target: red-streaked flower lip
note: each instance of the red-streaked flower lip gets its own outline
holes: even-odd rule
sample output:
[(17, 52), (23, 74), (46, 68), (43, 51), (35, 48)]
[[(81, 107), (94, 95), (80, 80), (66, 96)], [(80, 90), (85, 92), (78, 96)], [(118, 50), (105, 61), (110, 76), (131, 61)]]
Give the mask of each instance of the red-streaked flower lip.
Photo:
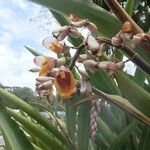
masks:
[(56, 88), (59, 94), (63, 99), (70, 98), (76, 91), (76, 82), (73, 75), (70, 70), (64, 67), (61, 67), (57, 73), (55, 79), (54, 83), (55, 83)]

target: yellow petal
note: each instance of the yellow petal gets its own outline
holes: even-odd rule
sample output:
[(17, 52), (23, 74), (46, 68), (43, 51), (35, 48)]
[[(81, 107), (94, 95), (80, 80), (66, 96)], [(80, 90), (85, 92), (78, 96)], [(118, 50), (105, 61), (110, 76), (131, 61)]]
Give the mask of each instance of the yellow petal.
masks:
[(61, 69), (60, 69), (57, 74), (55, 78), (55, 82), (54, 80), (55, 86), (60, 96), (64, 99), (71, 97), (76, 91), (76, 82), (73, 76), (73, 75), (69, 69), (65, 68)]
[(49, 49), (56, 53), (61, 53), (62, 51), (63, 45), (58, 41), (53, 41), (55, 42), (51, 42), (49, 46)]
[(56, 61), (55, 59), (50, 57), (46, 57), (46, 61), (42, 66), (39, 73), (39, 76), (46, 76), (47, 74), (47, 73), (51, 72), (51, 70), (55, 67)]

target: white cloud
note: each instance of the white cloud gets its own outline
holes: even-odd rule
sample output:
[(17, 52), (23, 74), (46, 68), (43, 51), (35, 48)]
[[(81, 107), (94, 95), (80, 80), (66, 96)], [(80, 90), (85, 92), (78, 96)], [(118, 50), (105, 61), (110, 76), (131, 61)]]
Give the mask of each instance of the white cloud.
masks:
[(35, 76), (38, 76), (27, 71), (32, 67), (33, 57), (33, 56), (28, 53), (29, 52), (23, 51), (18, 57), (16, 53), (14, 53), (14, 49), (13, 51), (8, 45), (0, 45), (0, 78), (0, 82), (2, 82), (2, 84), (12, 86), (28, 86), (32, 88), (34, 88)]
[(28, 6), (27, 1), (23, 0), (12, 0), (12, 3), (16, 6), (17, 6), (22, 9), (25, 10), (27, 7)]
[[(27, 71), (34, 66), (33, 61), (33, 55), (28, 52), (28, 51), (22, 46), (27, 44), (31, 41), (30, 45), (31, 44), (37, 45), (37, 47), (35, 48), (41, 47), (41, 43), (42, 39), (46, 36), (47, 32), (43, 30), (40, 30), (36, 25), (36, 23), (32, 23), (32, 24), (29, 22), (30, 18), (38, 16), (39, 12), (40, 12), (41, 8), (40, 6), (34, 5), (31, 3), (26, 3), (25, 4), (23, 0), (14, 0), (7, 2), (7, 5), (1, 1), (0, 10), (0, 18), (1, 22), (0, 31), (1, 34), (0, 39), (0, 82), (5, 85), (8, 86), (26, 86), (30, 87), (34, 90), (35, 79), (37, 75), (29, 72)], [(18, 14), (17, 9), (17, 8), (21, 8), (22, 11), (19, 12), (23, 14)], [(45, 53), (49, 54), (50, 52), (49, 51), (45, 51)], [(30, 12), (25, 13), (29, 8)], [(52, 26), (51, 29), (53, 28), (55, 26)]]

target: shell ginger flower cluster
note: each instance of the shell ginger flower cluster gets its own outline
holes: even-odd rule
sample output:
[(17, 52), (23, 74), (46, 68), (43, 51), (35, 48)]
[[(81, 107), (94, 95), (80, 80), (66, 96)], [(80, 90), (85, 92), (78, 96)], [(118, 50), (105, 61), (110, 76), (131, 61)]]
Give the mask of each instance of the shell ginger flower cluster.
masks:
[[(36, 80), (36, 89), (40, 96), (47, 96), (51, 94), (53, 86), (54, 85), (59, 95), (64, 99), (70, 98), (77, 90), (75, 78), (70, 70), (73, 68), (77, 61), (80, 65), (80, 63), (84, 65), (85, 69), (87, 69), (93, 73), (97, 71), (103, 71), (111, 75), (115, 74), (116, 71), (121, 70), (124, 66), (124, 62), (117, 59), (110, 59), (114, 56), (113, 53), (114, 51), (111, 52), (111, 56), (107, 56), (109, 49), (106, 44), (106, 43), (99, 40), (101, 38), (98, 34), (96, 25), (87, 19), (81, 19), (71, 14), (70, 21), (70, 25), (66, 25), (52, 32), (51, 36), (44, 38), (42, 43), (45, 48), (60, 55), (62, 57), (57, 59), (47, 56), (36, 56), (34, 59), (34, 63), (37, 67), (29, 70), (32, 72), (38, 72), (39, 76)], [(123, 26), (120, 32), (116, 36), (111, 39), (111, 41), (114, 46), (118, 46), (121, 42), (122, 43), (124, 38), (129, 38), (133, 37), (132, 27), (127, 21)], [(79, 70), (78, 71), (81, 77), (81, 92), (88, 93), (92, 93), (90, 81), (88, 79), (88, 73), (85, 79), (85, 74)], [(67, 37), (80, 38), (82, 39), (82, 43), (77, 47), (71, 47), (67, 45), (64, 41)], [(67, 59), (64, 54), (69, 52), (71, 49), (75, 49), (76, 52), (73, 58), (69, 58), (71, 62), (69, 66), (66, 66)], [(85, 28), (89, 31), (86, 37), (81, 34), (81, 28)], [(119, 40), (119, 44), (118, 43)]]

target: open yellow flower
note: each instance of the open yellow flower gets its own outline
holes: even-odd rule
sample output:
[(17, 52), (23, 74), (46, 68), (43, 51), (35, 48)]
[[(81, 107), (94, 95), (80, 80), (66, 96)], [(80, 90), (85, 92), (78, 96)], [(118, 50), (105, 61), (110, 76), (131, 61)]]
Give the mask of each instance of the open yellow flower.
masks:
[(63, 49), (63, 44), (61, 43), (56, 39), (52, 37), (46, 37), (43, 41), (43, 46), (48, 49), (51, 50), (56, 53), (61, 53)]
[(76, 82), (73, 75), (70, 70), (64, 67), (61, 67), (57, 73), (54, 81), (56, 89), (61, 97), (64, 99), (70, 98), (76, 91), (77, 90), (76, 86)]
[(36, 65), (41, 67), (39, 72), (39, 76), (46, 76), (48, 72), (49, 72), (54, 68), (56, 64), (56, 60), (53, 58), (45, 56), (38, 56), (34, 58), (34, 62)]
[(43, 46), (49, 50), (50, 50), (58, 54), (59, 53), (64, 53), (69, 51), (70, 47), (66, 45), (62, 42), (58, 41), (56, 38), (52, 37), (47, 37), (43, 40), (42, 44), (43, 42)]

